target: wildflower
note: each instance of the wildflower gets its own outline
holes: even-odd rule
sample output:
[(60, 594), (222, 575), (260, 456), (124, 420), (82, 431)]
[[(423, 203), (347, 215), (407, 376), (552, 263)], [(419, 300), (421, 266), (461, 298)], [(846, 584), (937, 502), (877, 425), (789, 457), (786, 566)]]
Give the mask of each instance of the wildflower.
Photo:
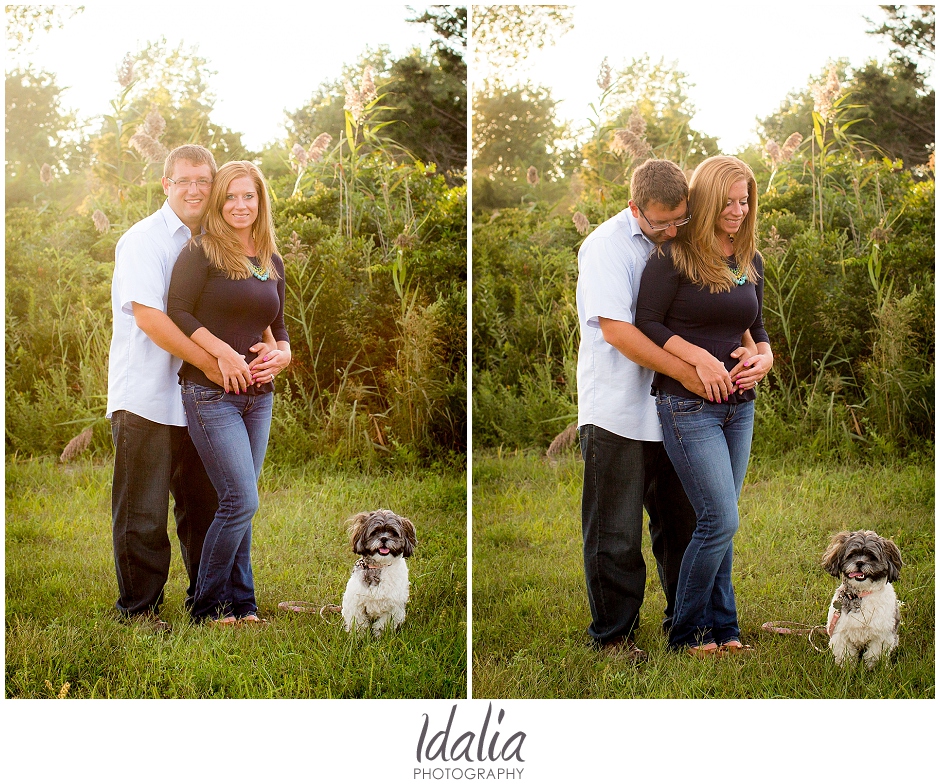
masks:
[(150, 163), (160, 162), (164, 160), (169, 152), (163, 144), (142, 131), (138, 131), (130, 138), (129, 145)]
[(784, 161), (789, 161), (803, 140), (803, 136), (799, 132), (794, 132), (786, 139), (781, 149), (782, 159)]
[(527, 171), (526, 177), (528, 184), (534, 186), (538, 184), (539, 178), (538, 171), (535, 166), (530, 166)]
[(333, 138), (327, 133), (321, 133), (314, 141), (307, 152), (308, 159), (308, 163), (315, 163), (321, 160)]
[(118, 81), (121, 87), (126, 88), (135, 80), (134, 67), (134, 61), (129, 52), (125, 57), (119, 70), (118, 71)]
[(43, 184), (48, 186), (52, 182), (53, 178), (53, 174), (52, 169), (48, 164), (43, 164), (40, 170), (40, 179)]
[(401, 249), (410, 248), (413, 246), (416, 235), (408, 232), (401, 232), (394, 242), (395, 246)]
[(780, 147), (775, 140), (768, 140), (765, 145), (764, 149), (771, 162), (773, 168), (776, 169), (782, 161), (782, 152)]
[(92, 216), (92, 220), (97, 230), (101, 233), (107, 232), (110, 228), (110, 223), (108, 218), (100, 209), (96, 209)]
[(818, 114), (825, 123), (832, 116), (832, 107), (841, 89), (836, 68), (833, 64), (829, 70), (825, 85), (815, 85), (811, 88), (814, 100), (814, 112)]
[(612, 72), (607, 57), (605, 56), (601, 64), (597, 81), (598, 86), (602, 91), (606, 91), (610, 87), (611, 83)]
[(166, 123), (160, 114), (156, 109), (152, 109), (146, 118), (140, 131), (155, 140), (160, 138), (166, 129)]
[(366, 66), (363, 73), (361, 92), (361, 99), (364, 104), (368, 104), (377, 98), (377, 94), (373, 79), (373, 70), (371, 66)]
[(615, 132), (614, 139), (610, 145), (610, 150), (616, 153), (622, 152), (629, 155), (635, 160), (640, 161), (651, 157), (652, 149), (643, 137), (638, 136), (628, 129), (620, 129)]
[(68, 695), (70, 688), (70, 682), (65, 682), (61, 688), (57, 696), (57, 699), (65, 699)]
[(888, 228), (877, 226), (871, 230), (870, 235), (872, 242), (876, 245), (881, 245), (889, 240), (893, 232)]
[(590, 223), (587, 217), (579, 211), (574, 214), (572, 219), (578, 233), (582, 235), (588, 235), (590, 228)]
[(64, 463), (73, 459), (86, 450), (92, 441), (93, 427), (88, 427), (77, 436), (70, 440), (63, 451), (60, 456), (60, 462)]
[(291, 155), (296, 162), (296, 168), (299, 170), (303, 170), (308, 165), (308, 157), (307, 153), (299, 143), (295, 143), (292, 148)]
[(346, 94), (346, 99), (344, 105), (344, 110), (349, 112), (352, 116), (354, 122), (357, 126), (363, 110), (362, 95), (355, 89), (351, 83), (347, 81), (345, 84)]
[(646, 134), (646, 122), (639, 110), (635, 105), (628, 120), (627, 129), (635, 136), (645, 140)]

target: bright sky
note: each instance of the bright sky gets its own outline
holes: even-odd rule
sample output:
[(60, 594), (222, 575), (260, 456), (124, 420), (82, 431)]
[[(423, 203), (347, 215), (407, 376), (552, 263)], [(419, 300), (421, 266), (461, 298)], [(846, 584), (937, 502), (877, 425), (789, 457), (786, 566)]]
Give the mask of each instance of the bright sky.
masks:
[[(340, 77), (343, 64), (355, 64), (366, 48), (387, 44), (396, 58), (416, 45), (425, 51), (433, 36), (429, 27), (404, 21), (423, 12), (424, 6), (416, 3), (414, 14), (403, 4), (351, 3), (305, 3), (276, 0), (219, 3), (197, 2), (110, 3), (84, 0), (85, 10), (65, 22), (63, 29), (36, 33), (29, 61), (57, 75), (57, 85), (70, 88), (63, 94), (63, 104), (86, 121), (110, 112), (109, 102), (120, 94), (115, 75), (126, 53), (134, 53), (165, 36), (170, 48), (182, 42), (187, 50), (194, 46), (216, 74), (209, 83), (217, 98), (211, 120), (242, 134), (247, 147), (257, 149), (284, 136), (285, 110), (294, 111), (306, 103), (321, 83)], [(8, 56), (7, 70), (17, 64), (17, 58)]]
[(756, 140), (756, 118), (773, 114), (791, 91), (801, 90), (824, 70), (830, 60), (846, 56), (853, 67), (861, 67), (869, 58), (886, 59), (889, 47), (883, 37), (865, 34), (870, 27), (863, 16), (879, 23), (886, 17), (876, 4), (821, 2), (730, 3), (648, 2), (583, 3), (575, 5), (574, 29), (562, 36), (555, 46), (533, 53), (524, 64), (531, 81), (550, 87), (554, 98), (563, 100), (558, 112), (581, 128), (592, 115), (589, 105), (601, 96), (596, 81), (602, 59), (607, 56), (614, 70), (647, 53), (655, 63), (662, 57), (669, 66), (674, 60), (693, 85), (688, 94), (697, 110), (692, 128), (719, 138), (724, 153), (732, 153)]

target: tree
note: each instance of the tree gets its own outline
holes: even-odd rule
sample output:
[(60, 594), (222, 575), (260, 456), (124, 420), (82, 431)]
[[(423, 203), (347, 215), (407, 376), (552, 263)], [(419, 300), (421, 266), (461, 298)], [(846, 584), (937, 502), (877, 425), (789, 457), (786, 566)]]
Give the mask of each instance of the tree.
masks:
[[(905, 61), (916, 68), (910, 56), (919, 59), (928, 58), (933, 60), (935, 49), (935, 8), (931, 5), (905, 6), (883, 5), (881, 8), (888, 17), (877, 29), (866, 31), (870, 34), (887, 36), (895, 46), (891, 54), (897, 61)], [(866, 17), (866, 21), (872, 24), (876, 23)]]
[[(74, 128), (74, 117), (62, 111), (60, 101), (62, 90), (55, 82), (55, 75), (43, 71), (15, 70), (5, 75), (5, 110), (6, 149), (5, 153), (6, 199), (8, 204), (32, 198), (48, 181), (53, 172), (62, 174), (69, 169), (68, 160), (73, 151), (62, 141), (65, 134)], [(51, 167), (46, 172), (46, 182), (41, 181), (43, 166)]]
[(474, 27), (472, 31), (475, 46), (477, 70), (489, 81), (506, 81), (503, 77), (527, 52), (550, 44), (573, 27), (573, 10), (570, 6), (548, 5), (490, 5), (472, 7)]
[(24, 49), (28, 47), (37, 31), (41, 29), (47, 32), (55, 28), (62, 28), (65, 20), (84, 10), (84, 6), (55, 6), (9, 5), (5, 7), (7, 48), (8, 52), (22, 54)]
[[(860, 120), (852, 126), (852, 134), (870, 143), (864, 153), (877, 157), (883, 155), (902, 160), (908, 169), (926, 163), (931, 153), (935, 125), (934, 114), (935, 92), (926, 88), (923, 75), (911, 67), (909, 62), (894, 60), (881, 64), (873, 60), (852, 72), (846, 59), (835, 62), (841, 93), (852, 108), (846, 108), (841, 118), (845, 122)], [(804, 89), (789, 94), (776, 113), (760, 121), (762, 138), (780, 143), (795, 131), (808, 138), (813, 130), (812, 114), (814, 106), (813, 84)], [(821, 75), (816, 84), (822, 84), (826, 77)]]
[(541, 86), (527, 84), (511, 87), (500, 86), (475, 96), (473, 110), (474, 206), (493, 207), (519, 203), (520, 198), (531, 190), (530, 186), (541, 183), (540, 198), (545, 196), (544, 189), (562, 178), (574, 163), (573, 152), (565, 147), (570, 135), (568, 124), (559, 120), (556, 113), (557, 102), (552, 97), (549, 89)]
[(419, 17), (407, 20), (413, 23), (430, 25), (438, 37), (431, 45), (444, 71), (456, 73), (465, 83), (467, 75), (465, 57), (467, 42), (467, 8), (463, 6), (457, 7), (442, 5), (431, 6)]
[(313, 96), (304, 106), (288, 115), (287, 129), (291, 140), (307, 147), (324, 131), (337, 140), (345, 128), (345, 82), (358, 84), (365, 67), (371, 67), (377, 91), (383, 95), (383, 122), (390, 122), (381, 133), (425, 163), (433, 163), (452, 183), (466, 167), (466, 73), (452, 67), (445, 68), (438, 57), (415, 49), (398, 60), (389, 62), (389, 48), (366, 50), (355, 66), (345, 66), (339, 79), (322, 83)]

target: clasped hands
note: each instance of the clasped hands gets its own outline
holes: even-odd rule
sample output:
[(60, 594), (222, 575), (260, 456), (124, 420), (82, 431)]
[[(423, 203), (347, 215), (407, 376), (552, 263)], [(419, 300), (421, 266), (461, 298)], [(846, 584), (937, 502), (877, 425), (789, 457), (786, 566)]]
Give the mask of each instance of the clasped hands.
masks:
[(754, 353), (742, 346), (731, 352), (730, 357), (740, 360), (730, 372), (719, 359), (709, 355), (699, 364), (695, 365), (696, 372), (705, 389), (705, 396), (711, 402), (719, 402), (727, 400), (730, 395), (736, 392), (753, 388), (771, 369), (773, 362), (772, 354)]
[(251, 352), (258, 356), (249, 364), (244, 356), (232, 349), (216, 359), (222, 378), (222, 385), (226, 392), (242, 393), (254, 384), (260, 385), (271, 382), (274, 376), (289, 365), (291, 357), (290, 352), (277, 348), (273, 348), (265, 343), (259, 342), (250, 347)]

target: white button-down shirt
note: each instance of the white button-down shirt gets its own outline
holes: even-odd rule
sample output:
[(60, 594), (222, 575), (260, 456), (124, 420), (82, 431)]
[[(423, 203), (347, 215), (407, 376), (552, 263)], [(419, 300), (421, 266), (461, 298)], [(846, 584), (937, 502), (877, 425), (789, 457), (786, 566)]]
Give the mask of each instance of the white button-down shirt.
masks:
[(650, 394), (653, 371), (636, 364), (604, 339), (599, 321), (601, 317), (634, 324), (639, 283), (648, 258), (655, 246), (643, 233), (628, 208), (596, 228), (585, 240), (579, 252), (579, 274), (577, 286), (577, 302), (581, 333), (577, 377), (578, 385), (579, 425), (592, 424), (626, 438), (643, 441), (662, 441), (662, 431), (656, 412), (654, 399)]
[(137, 325), (133, 315), (133, 302), (166, 312), (167, 295), (172, 271), (181, 250), (191, 236), (190, 231), (166, 202), (160, 210), (135, 224), (119, 240), (115, 253), (115, 268), (112, 283), (113, 336), (110, 349), (107, 418), (115, 411), (126, 410), (154, 422), (170, 425), (185, 425), (186, 421), (177, 376), (182, 361), (156, 345)]

